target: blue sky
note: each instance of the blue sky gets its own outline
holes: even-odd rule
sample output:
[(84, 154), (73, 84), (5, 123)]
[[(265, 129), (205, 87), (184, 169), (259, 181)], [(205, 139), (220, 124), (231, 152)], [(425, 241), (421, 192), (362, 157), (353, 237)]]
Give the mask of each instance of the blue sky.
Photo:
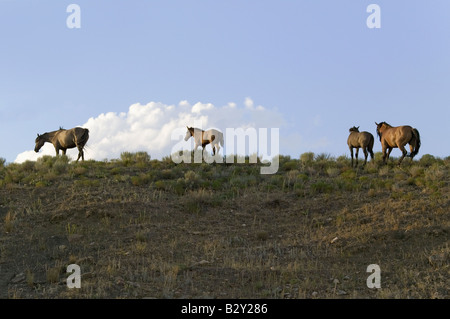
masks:
[[(327, 153), (336, 156), (349, 154), (346, 143), (349, 128), (355, 125), (375, 135), (375, 122), (385, 121), (395, 126), (407, 124), (415, 127), (421, 132), (422, 146), (419, 155), (430, 154), (441, 157), (449, 156), (450, 143), (448, 134), (450, 95), (450, 1), (383, 1), (229, 0), (225, 1), (189, 0), (149, 1), (121, 0), (73, 1), (49, 0), (0, 0), (0, 134), (0, 156), (11, 162), (20, 154), (33, 149), (36, 134), (64, 127), (80, 126), (90, 123), (99, 130), (91, 131), (90, 155), (94, 155), (108, 132), (99, 125), (107, 126), (106, 113), (117, 120), (122, 115), (123, 123), (117, 126), (124, 130), (136, 117), (131, 107), (160, 112), (159, 122), (141, 122), (162, 130), (169, 121), (179, 124), (196, 119), (187, 109), (199, 103), (214, 106), (207, 112), (209, 123), (219, 128), (247, 126), (280, 128), (280, 153), (297, 158), (304, 152)], [(377, 3), (381, 10), (381, 29), (369, 29), (366, 24), (367, 5)], [(66, 7), (73, 2), (81, 7), (81, 29), (68, 29)], [(175, 142), (166, 139), (164, 147), (158, 146), (149, 132), (148, 151), (154, 158), (163, 155)], [(134, 147), (130, 142), (121, 145), (123, 151), (144, 148), (142, 142)], [(117, 158), (117, 151), (97, 156)], [(261, 107), (259, 112), (248, 108), (249, 104)], [(373, 150), (381, 151), (378, 139)], [(395, 149), (391, 155), (399, 156), (401, 151)], [(114, 136), (108, 136), (110, 146)]]

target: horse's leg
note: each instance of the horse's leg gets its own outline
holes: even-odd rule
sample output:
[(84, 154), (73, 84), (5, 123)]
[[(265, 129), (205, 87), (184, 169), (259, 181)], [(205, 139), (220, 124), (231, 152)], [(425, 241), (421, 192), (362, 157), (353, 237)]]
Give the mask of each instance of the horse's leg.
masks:
[(387, 150), (387, 152), (385, 156), (386, 156), (386, 157), (385, 164), (389, 158), (391, 153), (393, 149), (392, 147), (388, 147)]
[(388, 150), (387, 146), (384, 146), (383, 144), (382, 149), (383, 155), (382, 160), (383, 158), (383, 164), (386, 164), (387, 158), (388, 158), (390, 153), (390, 149)]
[(399, 145), (399, 149), (402, 151), (402, 155), (398, 163), (399, 167), (400, 166), (404, 158), (407, 154), (407, 152), (404, 146), (405, 145)]
[(195, 159), (195, 155), (197, 150), (199, 146), (199, 144), (195, 143), (194, 150), (193, 151), (193, 155)]
[(81, 156), (83, 161), (84, 161), (84, 156), (82, 147), (79, 146), (77, 147), (79, 151), (78, 156), (76, 162), (78, 162)]
[(53, 145), (55, 149), (56, 155), (57, 157), (59, 154), (59, 147), (57, 143), (52, 142)]
[(349, 147), (351, 155), (351, 166), (353, 169), (353, 163), (354, 159), (353, 161), (354, 156), (353, 153), (353, 147)]
[(363, 151), (365, 156), (365, 160), (363, 166), (364, 167), (366, 165), (368, 156), (368, 151), (366, 146), (364, 149), (363, 147)]
[(371, 157), (371, 160), (375, 159), (374, 158), (374, 154), (373, 149), (369, 149), (369, 153)]
[(204, 151), (205, 151), (206, 144), (202, 144), (202, 158), (204, 158), (204, 153), (205, 155)]
[(410, 140), (409, 147), (410, 149), (410, 153), (409, 157), (411, 158), (411, 162), (414, 156), (412, 154), (414, 150), (414, 145), (415, 143), (413, 139), (411, 142)]
[(218, 154), (220, 149), (220, 145), (218, 142), (216, 145), (216, 151)]
[(355, 158), (356, 156), (356, 163), (355, 167), (358, 167), (358, 159), (359, 147), (356, 147)]
[(393, 149), (393, 148), (390, 147), (388, 150), (387, 157), (388, 160), (389, 158), (391, 153)]
[(78, 155), (77, 162), (80, 158), (80, 156), (83, 162), (84, 160), (84, 151), (82, 148), (81, 151), (80, 150)]

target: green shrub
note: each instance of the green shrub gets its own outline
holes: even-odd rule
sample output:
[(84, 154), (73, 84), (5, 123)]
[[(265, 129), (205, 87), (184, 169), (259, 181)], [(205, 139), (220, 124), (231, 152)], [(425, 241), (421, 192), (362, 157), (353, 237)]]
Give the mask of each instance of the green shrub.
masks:
[(58, 156), (54, 161), (53, 163), (52, 170), (56, 175), (60, 175), (66, 173), (68, 169), (69, 163), (69, 158), (65, 155), (61, 155), (63, 156)]
[(276, 188), (281, 189), (283, 187), (284, 183), (284, 176), (276, 174), (274, 175), (272, 175), (270, 179), (270, 184)]
[(426, 167), (430, 166), (436, 162), (436, 158), (432, 155), (428, 154), (424, 154), (420, 159), (418, 162), (419, 162), (421, 166), (425, 166)]
[(304, 166), (309, 165), (314, 161), (315, 155), (313, 152), (307, 152), (300, 155), (300, 161)]
[(56, 159), (56, 157), (53, 157), (49, 155), (45, 155), (37, 159), (35, 166), (37, 170), (42, 171), (47, 171), (53, 166), (54, 162)]
[(178, 195), (183, 195), (186, 191), (186, 187), (185, 180), (182, 178), (178, 178), (174, 184), (173, 185), (173, 192)]
[(148, 175), (144, 174), (140, 174), (139, 176), (132, 176), (131, 179), (131, 183), (135, 186), (139, 186), (144, 185), (149, 183), (150, 179)]
[(335, 187), (331, 184), (324, 181), (318, 181), (318, 182), (311, 184), (311, 191), (314, 193), (329, 193), (333, 192), (334, 188)]
[(134, 155), (135, 162), (138, 163), (145, 164), (150, 162), (151, 156), (146, 152), (140, 151), (142, 152), (136, 152)]
[(339, 156), (336, 160), (336, 164), (337, 162), (338, 166), (350, 166), (351, 162), (351, 161), (349, 157), (345, 155), (343, 155)]
[(351, 169), (345, 169), (340, 175), (341, 178), (345, 179), (352, 180), (356, 178), (356, 174), (355, 170)]
[(416, 177), (423, 176), (424, 174), (424, 169), (422, 167), (415, 165), (414, 165), (410, 167), (409, 172), (411, 176), (412, 177)]
[(201, 179), (199, 175), (194, 171), (190, 170), (188, 170), (184, 175), (184, 179), (185, 183), (188, 188), (194, 188), (199, 186)]
[(35, 187), (38, 188), (44, 187), (49, 185), (50, 184), (46, 181), (38, 181), (35, 183)]
[(283, 170), (288, 171), (293, 170), (298, 168), (298, 162), (295, 160), (291, 160), (286, 162), (285, 162), (282, 167)]
[(33, 161), (28, 160), (24, 162), (21, 165), (22, 170), (24, 170), (26, 172), (33, 172), (35, 169), (35, 164), (37, 164)]
[(381, 152), (375, 152), (374, 154), (374, 158), (375, 162), (382, 162), (383, 157), (383, 153)]
[(168, 186), (164, 180), (157, 180), (159, 181), (155, 181), (154, 184), (155, 188), (159, 190), (166, 190), (167, 186)]
[(425, 172), (425, 178), (432, 181), (442, 180), (446, 174), (446, 171), (444, 167), (436, 163), (426, 169)]
[(146, 152), (140, 151), (135, 153), (129, 152), (122, 152), (120, 156), (121, 163), (125, 166), (130, 166), (135, 165), (138, 167), (144, 167), (149, 163), (151, 158), (149, 154)]
[(82, 176), (86, 174), (88, 170), (86, 167), (75, 165), (77, 166), (73, 166), (72, 171), (73, 175), (76, 176)]
[(161, 173), (160, 177), (163, 179), (173, 179), (177, 177), (173, 169), (164, 169), (159, 173)]

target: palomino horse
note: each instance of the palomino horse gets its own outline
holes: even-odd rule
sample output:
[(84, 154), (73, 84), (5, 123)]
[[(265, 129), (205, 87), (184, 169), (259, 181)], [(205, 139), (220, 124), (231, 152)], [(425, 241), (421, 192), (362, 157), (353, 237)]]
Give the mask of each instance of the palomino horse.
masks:
[(223, 133), (215, 129), (211, 129), (206, 131), (199, 129), (200, 128), (187, 127), (187, 133), (186, 131), (185, 141), (187, 141), (190, 137), (194, 137), (195, 146), (194, 151), (201, 145), (204, 151), (206, 145), (211, 144), (212, 150), (214, 155), (219, 152), (220, 144), (223, 148)]
[(402, 152), (402, 156), (397, 164), (400, 165), (402, 161), (407, 154), (405, 147), (406, 143), (410, 145), (410, 153), (408, 156), (412, 158), (418, 154), (421, 144), (419, 131), (417, 129), (407, 125), (403, 126), (393, 127), (385, 122), (378, 123), (374, 122), (377, 126), (377, 135), (379, 136), (382, 147), (383, 157), (383, 163), (385, 163), (389, 156), (393, 148), (399, 148)]
[(369, 152), (372, 160), (373, 160), (374, 155), (373, 151), (374, 139), (373, 135), (367, 131), (359, 132), (359, 126), (355, 128), (355, 126), (349, 129), (350, 134), (348, 138), (347, 143), (351, 153), (351, 164), (353, 168), (353, 148), (356, 148), (356, 163), (355, 167), (359, 166), (358, 165), (358, 156), (359, 148), (362, 148), (365, 156), (364, 167), (367, 162)]
[(45, 142), (49, 142), (53, 144), (56, 151), (56, 155), (59, 155), (59, 151), (60, 149), (65, 156), (67, 148), (73, 148), (77, 147), (79, 152), (77, 162), (81, 157), (84, 162), (84, 153), (83, 149), (89, 138), (89, 130), (85, 128), (77, 127), (71, 129), (67, 129), (60, 128), (59, 130), (45, 133), (41, 135), (37, 133), (37, 137), (35, 141), (35, 152), (38, 152)]

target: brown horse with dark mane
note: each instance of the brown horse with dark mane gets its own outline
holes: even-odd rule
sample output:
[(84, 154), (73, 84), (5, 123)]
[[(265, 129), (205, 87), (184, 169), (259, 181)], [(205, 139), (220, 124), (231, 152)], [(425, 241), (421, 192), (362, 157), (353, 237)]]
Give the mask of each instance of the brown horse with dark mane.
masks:
[(399, 166), (406, 155), (407, 157), (407, 151), (404, 145), (409, 144), (411, 153), (408, 156), (412, 160), (414, 156), (418, 154), (421, 144), (420, 135), (417, 129), (407, 125), (394, 127), (385, 122), (378, 123), (374, 122), (377, 126), (377, 135), (379, 136), (382, 147), (383, 157), (383, 163), (385, 163), (389, 156), (393, 148), (398, 148), (402, 151), (402, 155), (398, 163)]
[(37, 133), (37, 137), (35, 141), (35, 152), (38, 152), (45, 142), (49, 142), (53, 144), (55, 148), (56, 155), (59, 155), (59, 150), (62, 150), (63, 155), (65, 155), (68, 148), (78, 148), (79, 153), (78, 155), (77, 162), (81, 157), (84, 162), (84, 153), (83, 149), (87, 142), (89, 138), (89, 130), (85, 128), (77, 127), (71, 129), (67, 129), (60, 128), (59, 130), (45, 133), (41, 135)]
[(351, 164), (353, 168), (353, 148), (356, 148), (356, 163), (355, 167), (359, 166), (358, 165), (358, 156), (359, 148), (362, 148), (365, 156), (365, 160), (363, 166), (365, 166), (367, 162), (369, 152), (372, 160), (373, 160), (374, 155), (373, 151), (374, 139), (373, 135), (367, 131), (359, 132), (359, 126), (355, 128), (355, 126), (349, 129), (350, 134), (348, 138), (347, 143), (351, 153)]

